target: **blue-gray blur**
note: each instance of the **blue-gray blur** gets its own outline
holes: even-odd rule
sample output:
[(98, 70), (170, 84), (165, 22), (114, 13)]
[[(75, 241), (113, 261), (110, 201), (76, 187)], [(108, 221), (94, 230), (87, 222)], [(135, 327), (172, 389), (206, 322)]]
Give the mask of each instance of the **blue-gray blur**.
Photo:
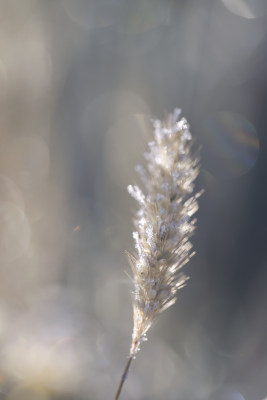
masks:
[(135, 165), (143, 160), (142, 154), (151, 134), (150, 117), (164, 117), (165, 113), (179, 106), (189, 122), (197, 147), (201, 146), (201, 170), (196, 189), (206, 189), (200, 201), (196, 234), (192, 240), (197, 253), (186, 267), (186, 272), (191, 278), (186, 288), (180, 291), (176, 305), (160, 316), (135, 360), (120, 399), (163, 400), (262, 400), (267, 398), (267, 331), (266, 312), (267, 256), (266, 251), (267, 221), (266, 158), (267, 42), (267, 1), (261, 0), (1, 0), (0, 5), (0, 295), (0, 398), (16, 400), (110, 400), (115, 393), (129, 350), (132, 329), (131, 282), (124, 270), (131, 273), (123, 250), (133, 250), (132, 224), (135, 206), (125, 187), (138, 181)]

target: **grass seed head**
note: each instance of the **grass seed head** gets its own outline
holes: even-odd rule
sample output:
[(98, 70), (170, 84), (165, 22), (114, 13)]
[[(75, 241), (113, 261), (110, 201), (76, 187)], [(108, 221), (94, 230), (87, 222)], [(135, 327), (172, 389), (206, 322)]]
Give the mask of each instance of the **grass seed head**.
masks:
[(153, 120), (154, 139), (148, 143), (148, 148), (145, 154), (146, 165), (136, 167), (143, 181), (143, 191), (138, 186), (128, 185), (128, 191), (137, 202), (138, 206), (134, 222), (136, 230), (132, 233), (135, 243), (136, 254), (127, 254), (132, 269), (134, 285), (133, 302), (134, 325), (130, 355), (134, 357), (139, 348), (140, 342), (146, 339), (146, 334), (157, 315), (175, 303), (177, 290), (184, 286), (188, 278), (180, 270), (189, 260), (193, 254), (192, 245), (189, 240), (194, 231), (196, 220), (191, 218), (198, 209), (198, 199), (200, 192), (194, 195), (194, 182), (199, 172), (199, 158), (192, 153), (192, 136), (189, 130), (189, 126), (185, 118), (179, 119), (181, 110), (176, 109), (165, 121)]

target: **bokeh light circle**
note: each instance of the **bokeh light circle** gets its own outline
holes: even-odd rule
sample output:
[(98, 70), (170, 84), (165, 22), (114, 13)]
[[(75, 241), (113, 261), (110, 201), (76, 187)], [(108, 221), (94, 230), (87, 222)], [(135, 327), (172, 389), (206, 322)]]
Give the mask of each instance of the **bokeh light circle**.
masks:
[(262, 17), (267, 14), (267, 1), (265, 0), (221, 0), (225, 7), (232, 13), (241, 17), (248, 19), (253, 19), (257, 18)]
[(244, 396), (238, 391), (232, 388), (230, 388), (226, 386), (221, 389), (217, 395), (216, 399), (221, 400), (245, 400)]
[(60, 4), (68, 16), (70, 20), (77, 24), (80, 28), (85, 29), (106, 28), (116, 23), (118, 15), (119, 4), (117, 0), (111, 0), (107, 1), (99, 0), (95, 3), (87, 0), (82, 0), (77, 3), (70, 0), (61, 0)]
[(25, 254), (29, 246), (30, 242), (30, 227), (27, 219), (24, 213), (21, 208), (14, 204), (6, 202), (2, 202), (0, 205), (0, 258), (3, 263), (7, 263), (11, 262)]
[(23, 196), (17, 185), (10, 178), (5, 175), (0, 175), (0, 202), (9, 202), (15, 204), (22, 209), (24, 209), (24, 201)]
[(240, 114), (227, 111), (220, 111), (206, 118), (202, 126), (203, 142), (203, 152), (206, 168), (211, 174), (217, 177), (226, 179), (239, 177), (245, 174), (255, 165), (259, 151), (259, 139), (255, 127), (247, 118)]
[(49, 148), (45, 140), (41, 137), (31, 135), (16, 137), (9, 145), (9, 153), (10, 155), (6, 162), (7, 167), (10, 174), (23, 190), (23, 191), (32, 193), (35, 190), (41, 188), (48, 177), (50, 166), (50, 155)]

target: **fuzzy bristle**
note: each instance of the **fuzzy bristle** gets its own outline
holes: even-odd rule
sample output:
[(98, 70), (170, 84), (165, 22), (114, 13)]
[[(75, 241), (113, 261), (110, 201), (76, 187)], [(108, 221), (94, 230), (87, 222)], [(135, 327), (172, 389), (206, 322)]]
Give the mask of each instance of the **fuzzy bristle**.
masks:
[(144, 186), (143, 192), (138, 186), (128, 185), (128, 191), (138, 203), (139, 207), (134, 220), (136, 230), (132, 233), (135, 243), (136, 255), (127, 255), (132, 268), (134, 285), (133, 302), (134, 325), (130, 355), (134, 357), (139, 348), (140, 342), (146, 338), (146, 333), (159, 313), (171, 306), (175, 302), (177, 290), (184, 286), (188, 277), (179, 271), (189, 260), (193, 254), (192, 245), (189, 240), (194, 231), (196, 219), (192, 220), (192, 217), (199, 207), (197, 200), (201, 193), (193, 194), (194, 182), (199, 172), (199, 158), (192, 153), (192, 138), (186, 118), (178, 119), (181, 111), (177, 109), (163, 122), (157, 120), (153, 121), (154, 139), (148, 145), (148, 149), (145, 153), (146, 165), (137, 167)]

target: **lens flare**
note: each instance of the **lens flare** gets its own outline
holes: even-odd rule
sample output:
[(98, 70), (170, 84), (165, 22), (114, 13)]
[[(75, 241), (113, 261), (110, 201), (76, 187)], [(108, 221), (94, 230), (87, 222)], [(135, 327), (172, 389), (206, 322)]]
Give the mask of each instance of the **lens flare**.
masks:
[(233, 178), (241, 176), (247, 173), (255, 164), (258, 156), (259, 148), (259, 142), (256, 129), (248, 119), (239, 114), (226, 111), (221, 111), (207, 118), (204, 122), (202, 127), (205, 145), (205, 157), (207, 164), (207, 169), (214, 175), (221, 178)]

